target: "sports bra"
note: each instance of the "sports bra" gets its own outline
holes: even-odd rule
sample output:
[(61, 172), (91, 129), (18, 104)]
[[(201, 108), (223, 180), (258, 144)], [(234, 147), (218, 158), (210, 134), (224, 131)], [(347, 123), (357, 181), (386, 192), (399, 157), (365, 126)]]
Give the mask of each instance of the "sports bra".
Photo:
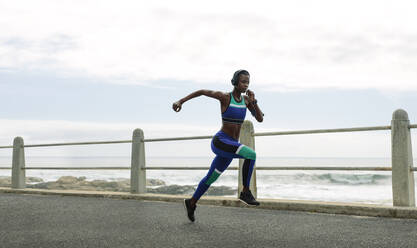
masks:
[(237, 102), (233, 96), (231, 92), (230, 94), (230, 101), (229, 105), (224, 113), (222, 113), (222, 118), (223, 122), (231, 123), (236, 124), (242, 124), (245, 118), (246, 114), (246, 106), (245, 101), (243, 96), (241, 96), (241, 101)]

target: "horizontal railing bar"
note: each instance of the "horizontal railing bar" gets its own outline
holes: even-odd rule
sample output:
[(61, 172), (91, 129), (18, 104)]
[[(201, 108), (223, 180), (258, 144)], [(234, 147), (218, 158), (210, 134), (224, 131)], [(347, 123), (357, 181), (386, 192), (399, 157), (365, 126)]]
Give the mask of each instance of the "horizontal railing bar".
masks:
[(122, 140), (120, 141), (107, 141), (89, 142), (83, 142), (65, 143), (61, 143), (43, 144), (38, 144), (28, 145), (24, 145), (24, 147), (44, 147), (49, 146), (47, 147), (54, 146), (68, 146), (79, 145), (83, 145), (102, 144), (113, 144), (128, 143), (132, 143), (132, 140)]
[(349, 171), (390, 171), (393, 169), (390, 167), (256, 167), (256, 170), (330, 170)]
[(132, 168), (128, 167), (24, 167), (26, 168), (22, 168), (22, 170), (129, 170)]
[[(390, 171), (393, 169), (390, 167), (256, 167), (257, 170), (348, 170), (369, 171)], [(130, 169), (130, 167), (25, 167), (24, 170), (97, 170), (119, 170)], [(146, 167), (145, 170), (206, 170), (210, 167), (155, 167)], [(8, 170), (13, 169), (10, 167), (0, 167), (0, 169)], [(237, 170), (237, 167), (231, 167), (227, 170)], [(413, 167), (410, 171), (417, 171), (417, 167)]]
[[(361, 171), (390, 171), (393, 169), (390, 167), (306, 167), (302, 166), (282, 167), (284, 166), (278, 167), (263, 167), (259, 166), (261, 167), (256, 167), (256, 170), (335, 170), (350, 171), (354, 170)], [(208, 167), (177, 167), (161, 166), (155, 167), (157, 166), (153, 166), (144, 168), (146, 170), (207, 170), (210, 168)], [(237, 167), (231, 167), (226, 170), (236, 170), (239, 168)]]
[(211, 136), (198, 136), (182, 137), (164, 138), (149, 139), (145, 139), (142, 141), (146, 142), (150, 142), (167, 141), (185, 140), (208, 139), (209, 139), (213, 138), (212, 134)]
[[(211, 168), (207, 167), (159, 167), (154, 166), (150, 167), (146, 167), (143, 169), (148, 170), (207, 170)], [(230, 167), (226, 169), (229, 170), (236, 170), (239, 168), (235, 167)]]
[[(284, 135), (307, 134), (327, 133), (346, 132), (370, 131), (385, 130), (390, 130), (392, 126), (376, 126), (372, 127), (349, 128), (335, 129), (327, 129), (307, 130), (291, 131), (269, 132), (253, 133), (253, 136), (267, 136)], [(132, 140), (121, 140), (119, 141), (108, 141), (86, 142), (60, 143), (42, 144), (24, 145), (24, 147), (39, 147), (62, 146), (85, 145), (100, 144), (113, 144), (128, 143), (132, 143)], [(181, 137), (163, 138), (147, 139), (143, 139), (143, 142), (173, 141), (184, 140), (210, 139), (214, 136), (209, 135), (207, 136), (199, 136)], [(0, 146), (0, 149), (6, 149), (13, 148), (13, 146)], [(411, 128), (417, 128), (417, 123), (409, 126)]]
[(285, 135), (306, 134), (310, 134), (325, 133), (346, 132), (370, 131), (383, 130), (390, 130), (392, 126), (377, 126), (373, 127), (369, 127), (353, 128), (331, 129), (327, 129), (309, 130), (289, 131), (274, 132), (270, 132), (254, 133), (253, 136), (266, 136), (281, 135)]

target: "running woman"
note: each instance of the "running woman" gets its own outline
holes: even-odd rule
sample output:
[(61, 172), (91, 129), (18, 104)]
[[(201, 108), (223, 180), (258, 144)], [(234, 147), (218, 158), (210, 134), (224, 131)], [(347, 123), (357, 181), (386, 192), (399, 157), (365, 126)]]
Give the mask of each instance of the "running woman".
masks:
[[(243, 168), (243, 189), (240, 195), (239, 199), (249, 205), (257, 206), (259, 203), (254, 197), (249, 189), (249, 185), (256, 158), (256, 154), (254, 150), (238, 142), (240, 133), (241, 126), (246, 116), (247, 107), (259, 123), (263, 121), (263, 114), (257, 103), (254, 92), (248, 89), (250, 78), (249, 72), (245, 70), (239, 70), (235, 72), (231, 81), (234, 88), (231, 93), (226, 93), (218, 91), (204, 90), (199, 90), (181, 99), (173, 104), (173, 110), (178, 112), (182, 109), (182, 104), (191, 99), (202, 95), (219, 100), (221, 105), (222, 121), (222, 128), (213, 138), (211, 144), (211, 149), (216, 155), (206, 176), (200, 182), (192, 198), (184, 200), (184, 205), (189, 219), (193, 222), (195, 221), (194, 213), (196, 209), (196, 203), (207, 190), (214, 181), (227, 169), (233, 158), (240, 158), (244, 159)], [(241, 94), (246, 92), (246, 96)]]

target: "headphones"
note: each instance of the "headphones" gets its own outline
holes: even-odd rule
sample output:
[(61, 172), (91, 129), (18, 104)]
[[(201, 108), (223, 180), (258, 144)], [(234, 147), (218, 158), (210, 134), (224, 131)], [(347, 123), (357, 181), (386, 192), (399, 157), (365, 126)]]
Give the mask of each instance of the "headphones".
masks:
[(247, 73), (249, 76), (249, 72), (245, 70), (237, 70), (234, 74), (232, 79), (231, 80), (232, 85), (236, 86), (238, 84), (239, 76), (242, 73)]

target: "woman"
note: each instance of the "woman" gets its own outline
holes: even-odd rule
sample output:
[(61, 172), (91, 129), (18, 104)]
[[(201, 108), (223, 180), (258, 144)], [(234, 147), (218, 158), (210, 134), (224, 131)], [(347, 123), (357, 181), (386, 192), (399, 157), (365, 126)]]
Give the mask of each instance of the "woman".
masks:
[[(255, 151), (249, 147), (243, 145), (238, 142), (241, 126), (245, 118), (247, 107), (258, 122), (263, 122), (263, 114), (258, 105), (254, 92), (248, 90), (250, 76), (247, 70), (239, 70), (235, 72), (231, 81), (234, 88), (231, 93), (226, 93), (218, 91), (204, 90), (198, 90), (172, 104), (174, 111), (178, 112), (182, 109), (182, 104), (193, 98), (203, 95), (220, 100), (221, 105), (222, 121), (222, 129), (213, 137), (211, 145), (212, 150), (216, 155), (206, 176), (200, 182), (196, 190), (191, 199), (185, 199), (184, 202), (188, 217), (191, 221), (195, 221), (194, 213), (197, 202), (210, 186), (230, 164), (233, 158), (245, 158), (243, 166), (243, 189), (240, 195), (239, 199), (249, 205), (259, 205), (249, 189), (249, 185), (256, 157)], [(246, 96), (241, 94), (246, 92)]]

